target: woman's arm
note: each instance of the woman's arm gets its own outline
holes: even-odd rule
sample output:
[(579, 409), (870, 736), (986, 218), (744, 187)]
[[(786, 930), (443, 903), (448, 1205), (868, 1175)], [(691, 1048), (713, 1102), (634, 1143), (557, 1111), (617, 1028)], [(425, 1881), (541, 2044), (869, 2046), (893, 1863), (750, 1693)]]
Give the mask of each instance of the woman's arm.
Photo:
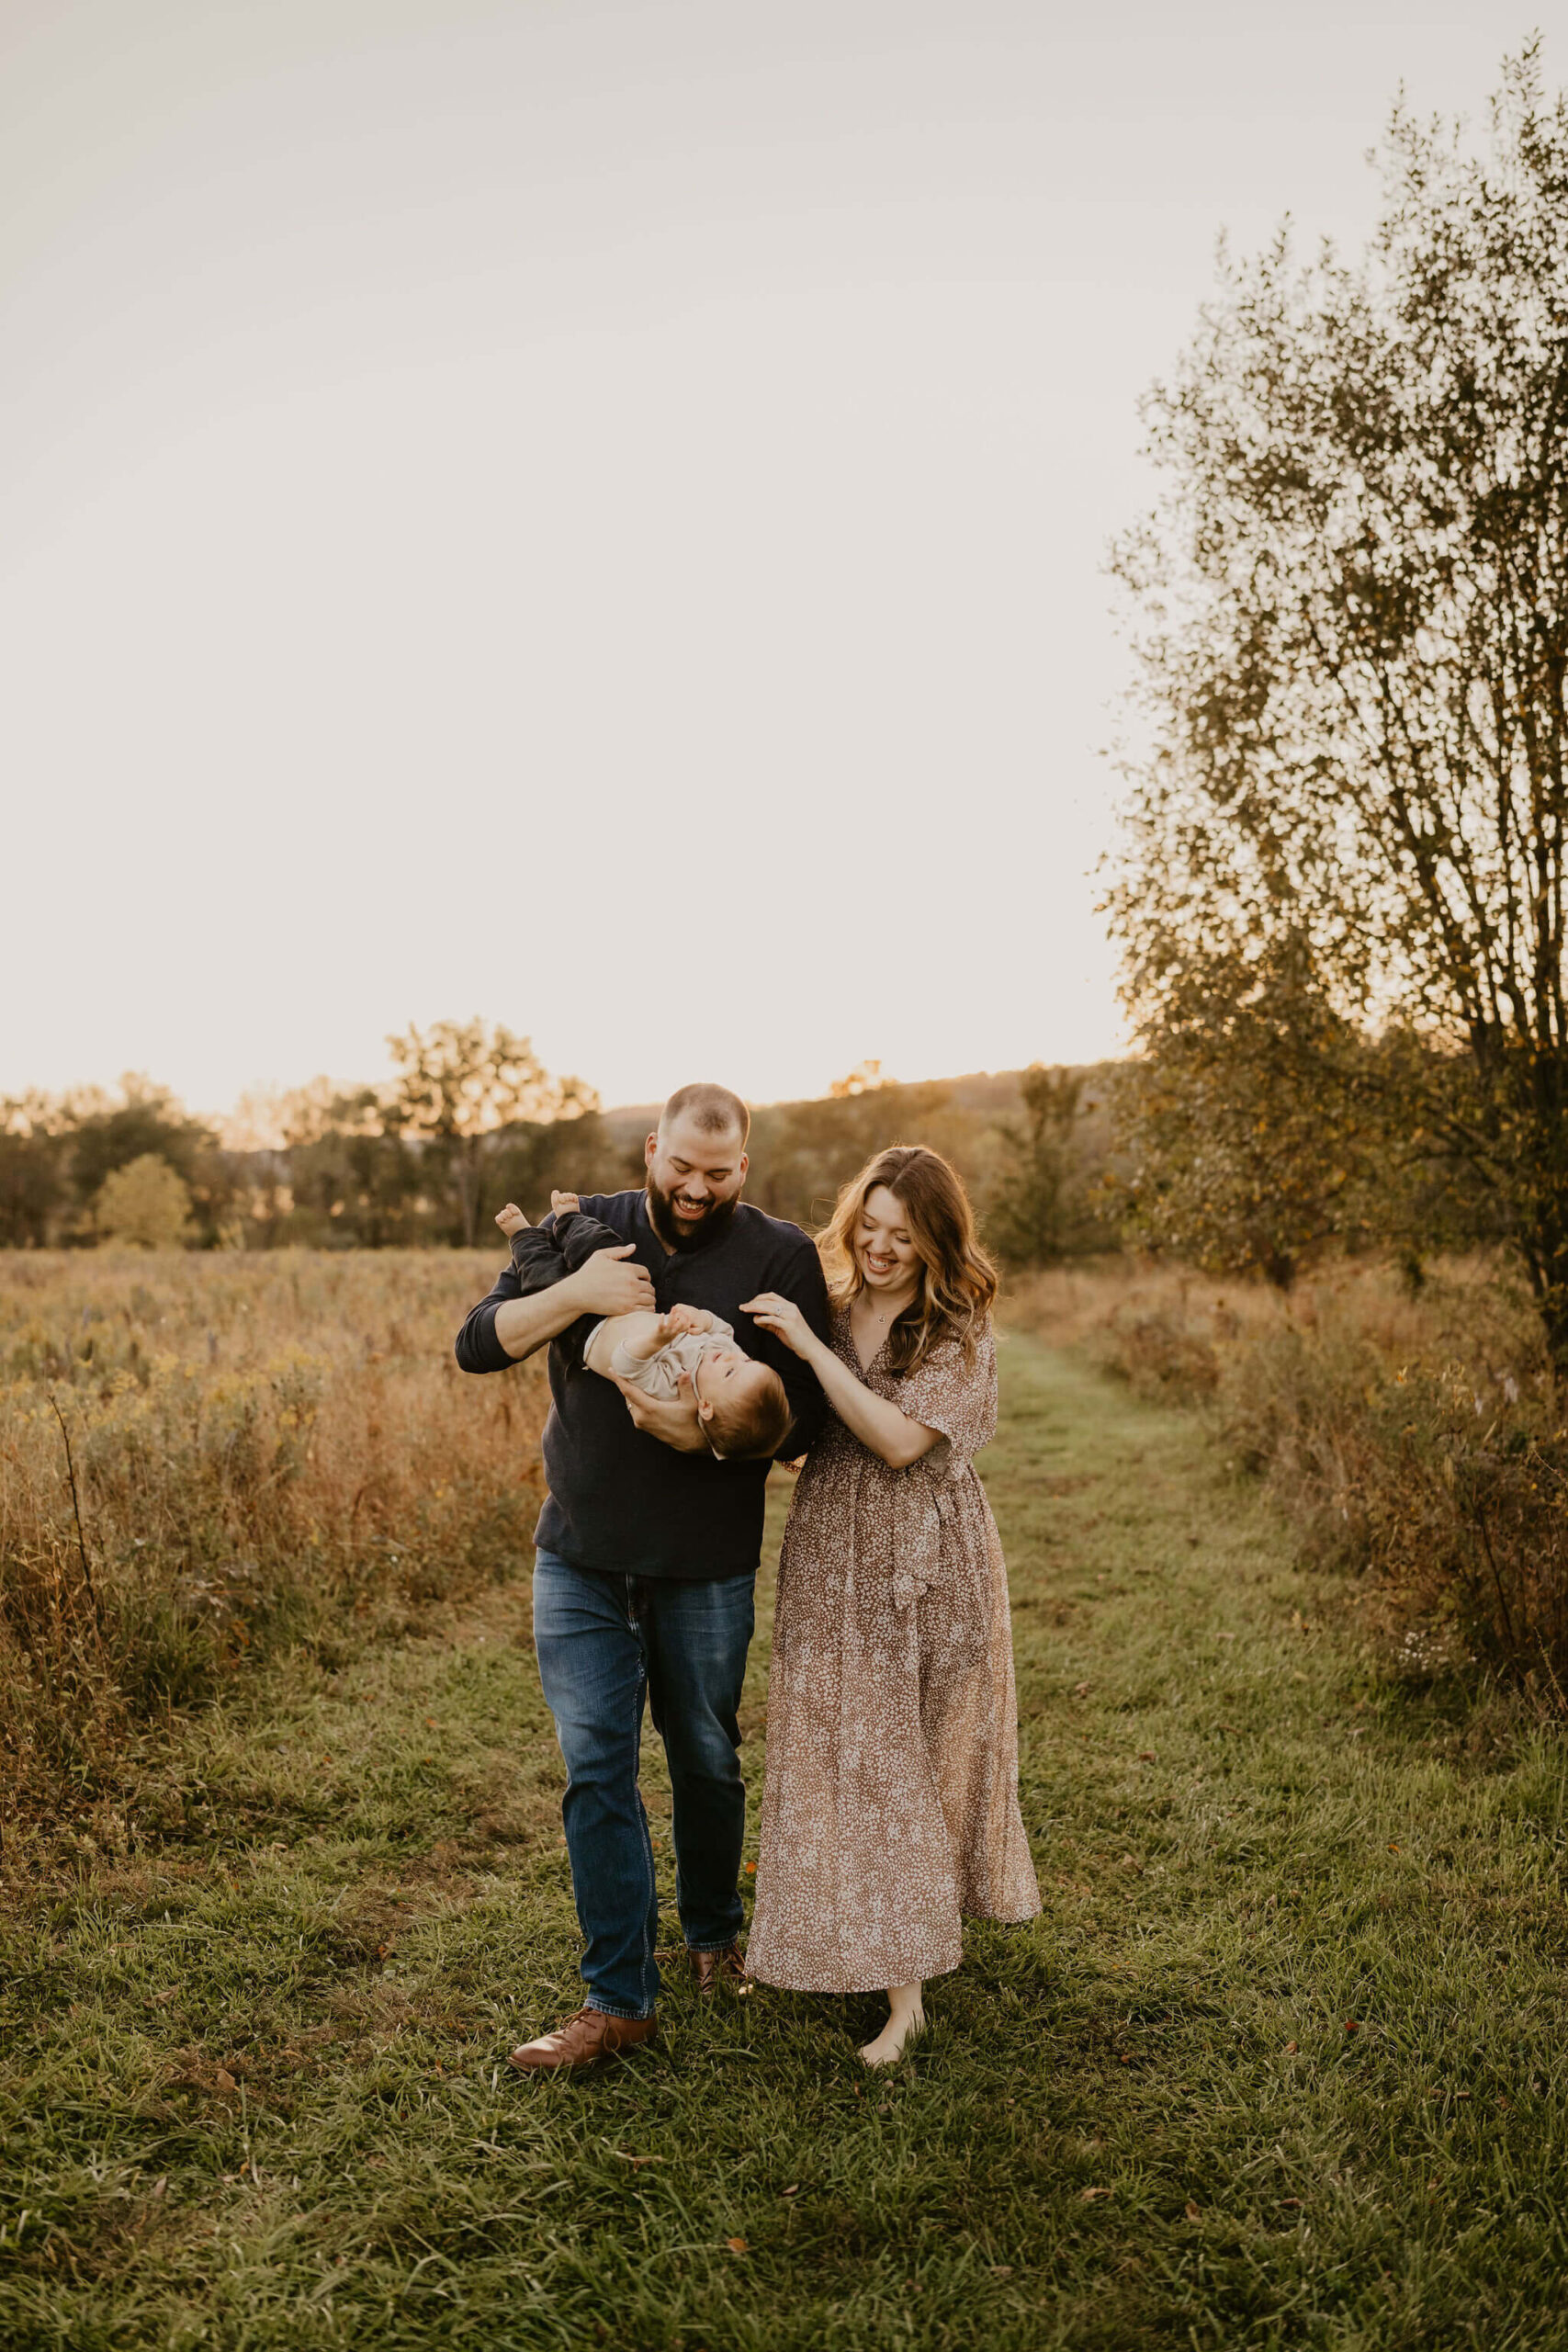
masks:
[(907, 1416), (895, 1404), (875, 1395), (808, 1326), (798, 1306), (777, 1293), (764, 1293), (742, 1305), (742, 1311), (752, 1315), (760, 1328), (772, 1331), (813, 1370), (831, 1408), (852, 1432), (890, 1466), (902, 1469), (924, 1456), (939, 1441), (942, 1433)]

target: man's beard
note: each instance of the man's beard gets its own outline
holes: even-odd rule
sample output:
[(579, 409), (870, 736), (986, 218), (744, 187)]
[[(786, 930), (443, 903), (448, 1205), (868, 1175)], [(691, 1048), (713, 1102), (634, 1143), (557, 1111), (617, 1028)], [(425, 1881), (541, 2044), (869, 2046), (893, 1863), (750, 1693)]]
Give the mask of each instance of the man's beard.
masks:
[(688, 1253), (711, 1245), (728, 1227), (739, 1204), (739, 1193), (724, 1201), (712, 1202), (704, 1216), (688, 1228), (674, 1215), (672, 1196), (658, 1188), (650, 1171), (646, 1181), (646, 1197), (649, 1218), (656, 1234), (666, 1248)]

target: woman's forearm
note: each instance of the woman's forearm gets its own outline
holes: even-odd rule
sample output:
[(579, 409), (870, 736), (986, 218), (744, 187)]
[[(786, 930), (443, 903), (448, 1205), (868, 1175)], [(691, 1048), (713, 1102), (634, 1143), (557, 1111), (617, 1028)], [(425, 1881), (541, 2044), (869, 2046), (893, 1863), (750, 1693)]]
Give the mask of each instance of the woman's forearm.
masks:
[(905, 1467), (922, 1457), (937, 1442), (941, 1433), (915, 1420), (865, 1385), (832, 1350), (818, 1341), (807, 1360), (836, 1415), (850, 1430), (891, 1467)]

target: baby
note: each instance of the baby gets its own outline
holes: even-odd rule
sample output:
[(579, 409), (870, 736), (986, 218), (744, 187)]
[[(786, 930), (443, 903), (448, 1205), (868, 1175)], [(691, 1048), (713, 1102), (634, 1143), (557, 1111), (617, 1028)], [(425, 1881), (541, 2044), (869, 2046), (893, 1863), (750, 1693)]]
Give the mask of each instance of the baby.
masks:
[[(688, 1402), (715, 1457), (766, 1457), (777, 1451), (793, 1419), (783, 1382), (773, 1370), (748, 1356), (736, 1342), (732, 1326), (708, 1310), (679, 1303), (663, 1315), (642, 1309), (605, 1318), (593, 1325), (582, 1347), (583, 1366), (604, 1377), (616, 1377), (656, 1399)], [(577, 1194), (555, 1191), (550, 1199), (556, 1220), (551, 1230), (531, 1226), (516, 1205), (509, 1203), (494, 1219), (511, 1241), (512, 1256), (526, 1294), (534, 1294), (573, 1272), (599, 1250), (621, 1247), (621, 1236), (581, 1210)]]

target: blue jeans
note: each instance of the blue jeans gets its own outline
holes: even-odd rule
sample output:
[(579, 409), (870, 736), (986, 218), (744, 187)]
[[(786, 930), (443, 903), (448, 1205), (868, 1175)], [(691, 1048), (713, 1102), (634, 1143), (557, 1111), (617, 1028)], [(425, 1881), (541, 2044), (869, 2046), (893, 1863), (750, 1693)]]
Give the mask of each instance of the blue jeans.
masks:
[(754, 1616), (754, 1571), (706, 1582), (586, 1572), (543, 1548), (536, 1554), (533, 1630), (542, 1682), (569, 1775), (562, 1814), (579, 1919), (586, 1947), (581, 1966), (590, 2007), (617, 2017), (643, 2017), (653, 2011), (660, 1982), (655, 1958), (658, 1910), (654, 1860), (637, 1778), (645, 1694), (665, 1747), (672, 1791), (678, 1909), (686, 1944), (695, 1950), (723, 1949), (738, 1936), (744, 1919), (738, 1884), (744, 1835), (745, 1794), (739, 1770), (738, 1711)]

